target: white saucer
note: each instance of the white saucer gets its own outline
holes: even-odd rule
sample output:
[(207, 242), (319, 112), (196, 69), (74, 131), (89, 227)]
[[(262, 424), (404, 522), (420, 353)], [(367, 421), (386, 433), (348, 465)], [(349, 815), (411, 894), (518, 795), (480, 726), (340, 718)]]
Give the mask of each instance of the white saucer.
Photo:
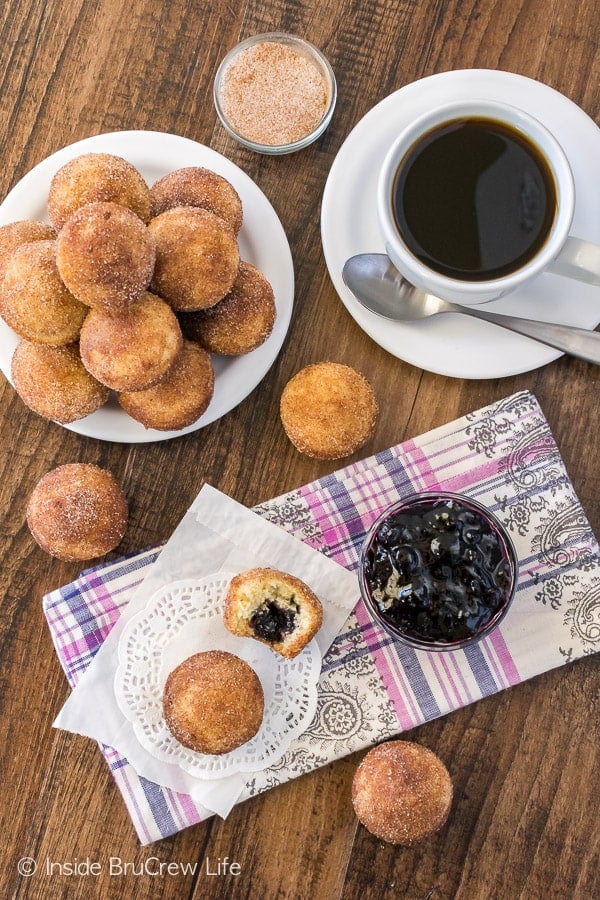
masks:
[[(361, 252), (385, 252), (377, 220), (376, 189), (378, 174), (386, 152), (400, 130), (413, 119), (435, 105), (476, 96), (512, 103), (537, 117), (559, 138), (573, 169), (577, 196), (572, 235), (600, 244), (600, 219), (596, 186), (600, 178), (600, 128), (570, 100), (544, 84), (519, 75), (499, 71), (474, 69), (441, 73), (407, 85), (378, 103), (355, 127), (341, 147), (330, 170), (322, 201), (321, 228), (324, 253), (332, 283), (353, 319), (377, 343), (396, 357), (426, 370), (448, 376), (473, 379), (496, 378), (533, 370), (559, 357), (560, 352), (487, 323), (451, 313), (415, 323), (393, 323), (365, 310), (342, 282), (341, 271), (346, 258)], [(560, 323), (593, 329), (600, 321), (600, 288), (554, 275), (544, 274), (520, 291), (485, 306), (489, 310)]]
[[(166, 133), (139, 131), (124, 131), (94, 136), (65, 147), (41, 162), (17, 183), (0, 206), (0, 225), (23, 219), (48, 221), (46, 200), (51, 179), (55, 172), (71, 158), (87, 152), (106, 152), (121, 156), (135, 165), (150, 185), (172, 170), (188, 166), (204, 166), (220, 174), (231, 182), (241, 198), (243, 207), (243, 225), (238, 237), (241, 258), (254, 264), (269, 279), (274, 291), (277, 315), (274, 329), (265, 343), (251, 353), (237, 357), (212, 357), (215, 376), (214, 396), (205, 414), (194, 424), (179, 431), (164, 432), (145, 428), (126, 414), (113, 398), (94, 414), (64, 426), (83, 435), (118, 442), (136, 443), (165, 440), (194, 431), (213, 422), (238, 405), (261, 381), (278, 355), (289, 326), (294, 298), (294, 273), (291, 252), (283, 227), (268, 199), (246, 173), (216, 151), (189, 139)], [(0, 368), (9, 381), (12, 355), (19, 339), (0, 318)]]

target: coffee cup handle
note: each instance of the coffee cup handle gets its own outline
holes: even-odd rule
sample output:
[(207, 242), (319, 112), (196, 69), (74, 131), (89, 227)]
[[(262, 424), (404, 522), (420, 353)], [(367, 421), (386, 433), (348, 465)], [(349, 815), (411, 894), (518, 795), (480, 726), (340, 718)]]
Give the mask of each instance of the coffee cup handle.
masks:
[(574, 237), (569, 236), (559, 254), (547, 267), (550, 272), (595, 285), (600, 285), (600, 246)]

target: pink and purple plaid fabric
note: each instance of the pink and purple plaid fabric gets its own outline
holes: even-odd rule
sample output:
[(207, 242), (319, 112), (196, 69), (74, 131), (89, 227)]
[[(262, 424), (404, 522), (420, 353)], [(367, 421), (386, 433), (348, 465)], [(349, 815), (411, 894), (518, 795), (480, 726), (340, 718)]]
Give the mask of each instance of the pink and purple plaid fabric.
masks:
[[(465, 651), (436, 654), (401, 648), (372, 621), (360, 600), (324, 659), (317, 712), (311, 725), (276, 765), (253, 776), (242, 800), (342, 756), (385, 739), (567, 662), (600, 650), (600, 557), (598, 545), (576, 496), (547, 423), (534, 396), (523, 391), (422, 436), (341, 469), (314, 482), (256, 507), (255, 511), (348, 568), (355, 568), (364, 534), (383, 506), (416, 491), (441, 488), (466, 494), (488, 506), (510, 530), (519, 558), (519, 585), (515, 601), (500, 627), (487, 639)], [(56, 650), (71, 686), (76, 684), (120, 614), (132, 588), (141, 581), (161, 549), (155, 548), (83, 572), (76, 581), (45, 596), (43, 605)], [(145, 780), (112, 748), (101, 746), (142, 844), (174, 833), (205, 818), (207, 813), (191, 799)]]

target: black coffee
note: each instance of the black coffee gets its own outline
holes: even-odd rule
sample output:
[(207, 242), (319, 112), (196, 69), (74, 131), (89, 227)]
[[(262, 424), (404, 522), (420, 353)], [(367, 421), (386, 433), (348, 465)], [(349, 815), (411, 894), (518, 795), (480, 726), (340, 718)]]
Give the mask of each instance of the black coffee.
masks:
[(414, 255), (430, 268), (449, 277), (470, 281), (494, 279), (512, 273), (532, 259), (545, 242), (552, 226), (556, 210), (556, 191), (553, 177), (545, 158), (535, 146), (519, 133), (505, 124), (485, 117), (453, 120), (429, 132), (412, 149), (400, 165), (393, 189), (392, 201), (396, 224), (403, 239)]

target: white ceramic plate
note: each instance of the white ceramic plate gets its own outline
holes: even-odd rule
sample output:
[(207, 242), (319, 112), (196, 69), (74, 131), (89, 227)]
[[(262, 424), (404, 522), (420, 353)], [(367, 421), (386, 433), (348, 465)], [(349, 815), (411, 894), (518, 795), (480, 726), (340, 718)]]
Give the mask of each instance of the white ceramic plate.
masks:
[[(373, 340), (396, 357), (434, 373), (469, 379), (498, 378), (532, 370), (561, 356), (559, 352), (495, 326), (453, 313), (413, 323), (391, 323), (363, 309), (343, 283), (341, 273), (346, 258), (361, 252), (385, 252), (377, 220), (376, 189), (378, 174), (386, 152), (400, 130), (415, 118), (436, 105), (475, 96), (512, 103), (537, 117), (555, 134), (570, 160), (576, 184), (576, 207), (571, 234), (600, 244), (600, 210), (596, 186), (600, 178), (600, 128), (570, 100), (542, 83), (518, 75), (492, 70), (460, 70), (434, 75), (408, 85), (384, 99), (357, 124), (340, 149), (331, 168), (323, 195), (321, 225), (324, 254), (332, 282), (351, 316)], [(497, 312), (591, 328), (600, 323), (600, 288), (547, 273), (519, 291), (485, 306)]]
[[(71, 158), (87, 152), (109, 152), (125, 158), (137, 167), (149, 185), (170, 171), (187, 166), (204, 166), (220, 174), (232, 183), (242, 200), (244, 219), (238, 238), (241, 258), (256, 265), (270, 281), (274, 291), (277, 314), (274, 329), (267, 341), (253, 352), (239, 357), (212, 357), (215, 374), (215, 392), (208, 410), (196, 423), (179, 431), (164, 432), (145, 428), (126, 414), (112, 397), (108, 404), (93, 414), (66, 426), (71, 430), (90, 437), (119, 442), (134, 443), (165, 440), (194, 431), (213, 422), (238, 405), (261, 381), (278, 355), (289, 326), (294, 298), (294, 274), (291, 253), (285, 232), (271, 204), (254, 182), (239, 168), (216, 151), (186, 138), (160, 132), (124, 131), (91, 137), (61, 149), (37, 165), (13, 188), (0, 206), (0, 225), (23, 219), (48, 221), (46, 201), (50, 182), (55, 172)], [(9, 380), (11, 358), (19, 339), (0, 319), (0, 368)]]

